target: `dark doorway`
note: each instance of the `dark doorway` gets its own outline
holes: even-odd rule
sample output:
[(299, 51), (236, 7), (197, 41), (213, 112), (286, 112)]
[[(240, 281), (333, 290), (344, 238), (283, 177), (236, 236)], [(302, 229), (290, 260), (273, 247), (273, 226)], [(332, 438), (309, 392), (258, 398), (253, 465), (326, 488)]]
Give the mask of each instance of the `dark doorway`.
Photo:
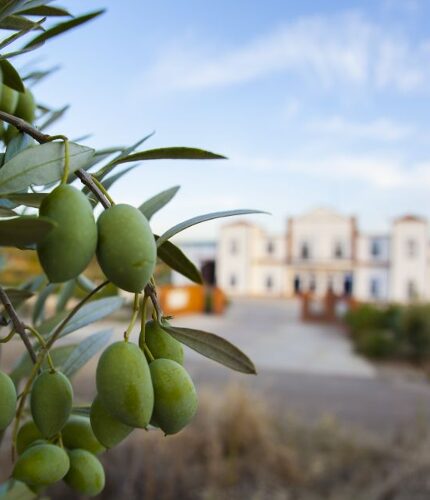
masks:
[(215, 261), (211, 260), (203, 262), (201, 269), (202, 279), (203, 277), (203, 282), (208, 285), (213, 286), (216, 284), (215, 267)]
[(347, 274), (344, 278), (344, 295), (347, 296), (351, 296), (353, 292), (353, 278), (351, 274)]
[(301, 286), (300, 277), (298, 276), (297, 275), (294, 279), (294, 293), (297, 295), (301, 293)]

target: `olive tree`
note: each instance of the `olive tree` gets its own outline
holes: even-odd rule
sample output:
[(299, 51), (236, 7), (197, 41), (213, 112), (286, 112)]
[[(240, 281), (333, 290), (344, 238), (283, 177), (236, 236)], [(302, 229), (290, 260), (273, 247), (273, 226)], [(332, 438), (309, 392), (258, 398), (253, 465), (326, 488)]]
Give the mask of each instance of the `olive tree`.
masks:
[[(76, 16), (46, 0), (0, 0), (0, 29), (11, 32), (0, 41), (0, 136), (4, 149), (0, 156), (0, 245), (37, 253), (43, 272), (14, 288), (0, 287), (0, 342), (6, 351), (12, 341), (21, 341), (25, 349), (10, 373), (0, 370), (0, 440), (11, 447), (12, 473), (10, 479), (0, 486), (0, 496), (31, 497), (57, 481), (63, 480), (77, 492), (91, 496), (100, 493), (104, 485), (104, 471), (97, 455), (118, 444), (136, 428), (157, 429), (165, 434), (174, 434), (190, 423), (197, 407), (197, 395), (192, 380), (183, 365), (183, 344), (205, 356), (235, 370), (247, 373), (256, 373), (252, 361), (236, 347), (221, 337), (205, 331), (176, 327), (163, 313), (158, 300), (154, 272), (157, 258), (195, 283), (203, 283), (198, 269), (170, 239), (184, 229), (211, 219), (256, 212), (252, 210), (239, 210), (201, 215), (179, 223), (160, 235), (151, 233), (150, 218), (172, 199), (179, 188), (169, 188), (136, 207), (126, 204), (116, 204), (109, 193), (111, 185), (132, 169), (115, 170), (121, 165), (162, 159), (217, 160), (225, 157), (201, 149), (186, 147), (171, 147), (141, 150), (142, 144), (151, 138), (149, 134), (131, 146), (98, 150), (69, 140), (59, 129), (52, 135), (46, 133), (63, 115), (65, 108), (55, 110), (39, 104), (32, 85), (49, 75), (49, 71), (35, 70), (25, 73), (15, 63), (21, 54), (36, 50), (55, 37), (100, 15), (102, 11)], [(130, 320), (121, 338), (113, 339), (111, 331), (97, 331), (78, 343), (57, 342), (73, 332), (107, 317), (125, 305), (130, 308)], [(91, 404), (78, 405), (74, 400), (71, 380), (76, 372), (99, 351), (103, 351), (98, 362), (96, 373), (97, 396)], [(95, 256), (106, 279), (99, 283), (90, 280), (84, 273)], [(132, 299), (124, 304), (124, 294), (108, 297), (99, 295), (109, 283), (128, 293)], [(136, 324), (140, 325), (139, 341), (135, 344), (129, 337)], [(56, 312), (49, 314), (46, 303), (49, 297), (56, 298)], [(31, 299), (31, 314), (22, 315), (19, 308)], [(98, 205), (104, 209), (96, 221), (94, 210)], [(78, 288), (81, 299), (72, 301)]]

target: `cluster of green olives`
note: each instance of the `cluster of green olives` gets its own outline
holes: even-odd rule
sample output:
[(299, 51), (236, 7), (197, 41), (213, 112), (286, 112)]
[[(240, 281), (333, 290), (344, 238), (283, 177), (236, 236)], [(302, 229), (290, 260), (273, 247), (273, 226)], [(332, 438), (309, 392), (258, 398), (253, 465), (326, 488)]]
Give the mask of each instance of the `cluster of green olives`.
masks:
[(183, 349), (181, 344), (162, 329), (158, 322), (150, 320), (146, 325), (145, 332), (141, 334), (140, 345), (145, 344), (146, 350), (142, 350), (135, 344), (128, 342), (117, 342), (109, 346), (101, 355), (96, 372), (96, 382), (98, 394), (91, 408), (91, 421), (95, 435), (108, 448), (117, 444), (135, 428), (145, 428), (150, 424), (161, 429), (166, 435), (177, 433), (191, 421), (197, 409), (197, 397), (195, 388), (191, 378), (183, 366)]
[[(192, 380), (183, 366), (183, 349), (181, 344), (164, 331), (156, 321), (147, 322), (143, 338), (138, 339), (140, 345), (145, 344), (147, 350), (143, 351), (139, 346), (128, 341), (121, 341), (111, 344), (102, 354), (99, 360), (96, 373), (97, 396), (92, 403), (89, 416), (72, 414), (73, 392), (71, 383), (63, 373), (55, 370), (45, 370), (37, 376), (32, 385), (30, 400), (31, 418), (21, 426), (17, 434), (16, 445), (18, 456), (12, 475), (37, 492), (50, 485), (62, 480), (79, 493), (91, 496), (99, 494), (105, 485), (104, 469), (97, 455), (117, 445), (136, 428), (159, 427), (166, 435), (177, 433), (191, 421), (197, 409), (197, 395)], [(17, 397), (15, 386), (9, 376), (0, 371), (0, 431), (5, 430), (15, 416)]]
[[(89, 418), (71, 414), (73, 397), (73, 389), (67, 377), (62, 372), (47, 370), (38, 375), (33, 384), (30, 403), (32, 420), (25, 422), (18, 431), (16, 442), (16, 448), (19, 455), (12, 473), (12, 477), (23, 482), (36, 492), (62, 479), (73, 489), (82, 494), (93, 496), (101, 492), (105, 483), (104, 468), (96, 456), (105, 450), (93, 433)], [(14, 418), (17, 399), (16, 389), (10, 377), (0, 371), (0, 431), (5, 430)]]
[(156, 261), (156, 248), (155, 241), (148, 222), (144, 215), (136, 208), (126, 204), (113, 205), (102, 213), (96, 224), (91, 204), (83, 193), (72, 186), (63, 184), (53, 190), (42, 202), (39, 213), (53, 220), (57, 225), (37, 247), (38, 256), (43, 269), (51, 282), (55, 283), (67, 281), (76, 277), (85, 270), (95, 253), (102, 270), (106, 276), (114, 285), (129, 292), (138, 293), (145, 287), (153, 273)]
[[(32, 92), (27, 88), (21, 93), (4, 84), (0, 84), (0, 110), (18, 117), (32, 124), (35, 118), (36, 104)], [(9, 125), (6, 127), (4, 122), (0, 120), (0, 137), (7, 145), (13, 137), (19, 133), (15, 126)], [(0, 82), (1, 80), (1, 73), (0, 75)]]
[[(97, 455), (121, 442), (136, 428), (157, 427), (166, 435), (177, 433), (191, 421), (197, 409), (197, 397), (194, 385), (183, 365), (184, 355), (182, 345), (165, 331), (161, 319), (147, 321), (140, 335), (138, 345), (129, 341), (128, 336), (108, 346), (101, 355), (96, 370), (97, 394), (86, 415), (73, 413), (73, 388), (67, 377), (52, 366), (38, 374), (31, 385), (30, 400), (31, 418), (18, 429), (15, 446), (18, 455), (12, 475), (15, 479), (23, 482), (37, 492), (61, 479), (79, 493), (91, 496), (99, 494), (105, 485), (104, 469)], [(94, 254), (108, 279), (121, 289), (138, 294), (150, 280), (156, 263), (156, 244), (148, 222), (142, 213), (132, 206), (123, 204), (113, 205), (102, 213), (96, 224), (91, 204), (82, 192), (69, 185), (62, 184), (43, 199), (39, 215), (49, 217), (58, 224), (37, 247), (39, 259), (46, 274), (51, 282), (65, 282), (77, 276), (87, 267)], [(0, 371), (0, 432), (10, 424), (16, 414), (17, 394), (12, 380)]]

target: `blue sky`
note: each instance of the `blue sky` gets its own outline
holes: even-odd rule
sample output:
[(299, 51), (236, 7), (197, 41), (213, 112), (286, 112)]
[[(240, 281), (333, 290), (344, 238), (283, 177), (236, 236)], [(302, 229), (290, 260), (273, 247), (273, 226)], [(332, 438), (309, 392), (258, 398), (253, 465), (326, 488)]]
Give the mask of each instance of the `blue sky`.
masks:
[[(68, 103), (72, 106), (64, 120), (55, 125), (55, 132), (74, 137), (93, 132), (94, 136), (86, 142), (97, 147), (131, 143), (155, 129), (157, 134), (146, 145), (152, 147), (183, 145), (201, 147), (229, 156), (228, 162), (155, 162), (142, 164), (114, 187), (111, 193), (117, 201), (137, 204), (161, 190), (179, 183), (183, 187), (174, 201), (153, 220), (157, 232), (198, 213), (235, 208), (257, 208), (270, 211), (273, 216), (253, 218), (277, 233), (283, 230), (286, 217), (324, 204), (358, 216), (361, 228), (367, 231), (386, 230), (392, 218), (409, 211), (429, 217), (430, 167), (430, 29), (428, 25), (430, 3), (426, 0), (313, 1), (277, 0), (160, 1), (133, 0), (121, 2), (93, 0), (90, 9), (106, 6), (106, 15), (47, 44), (37, 55), (41, 68), (60, 63), (63, 68), (34, 89), (39, 101), (58, 106)], [(216, 235), (217, 223), (210, 223), (183, 234), (187, 238), (210, 238)], [(76, 13), (88, 12), (88, 1), (63, 2)]]

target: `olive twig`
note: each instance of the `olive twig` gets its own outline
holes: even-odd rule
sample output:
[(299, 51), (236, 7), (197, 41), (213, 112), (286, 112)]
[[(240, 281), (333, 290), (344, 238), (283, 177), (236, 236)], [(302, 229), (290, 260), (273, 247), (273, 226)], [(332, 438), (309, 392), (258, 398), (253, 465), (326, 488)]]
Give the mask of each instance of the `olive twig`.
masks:
[(19, 317), (7, 294), (4, 289), (0, 285), (0, 300), (3, 304), (5, 309), (9, 316), (13, 325), (14, 330), (19, 334), (26, 348), (33, 363), (36, 363), (37, 356), (35, 351), (25, 330), (25, 326)]
[(139, 293), (135, 293), (134, 296), (133, 309), (133, 313), (129, 324), (127, 329), (124, 334), (124, 340), (127, 342), (136, 322), (139, 312)]

